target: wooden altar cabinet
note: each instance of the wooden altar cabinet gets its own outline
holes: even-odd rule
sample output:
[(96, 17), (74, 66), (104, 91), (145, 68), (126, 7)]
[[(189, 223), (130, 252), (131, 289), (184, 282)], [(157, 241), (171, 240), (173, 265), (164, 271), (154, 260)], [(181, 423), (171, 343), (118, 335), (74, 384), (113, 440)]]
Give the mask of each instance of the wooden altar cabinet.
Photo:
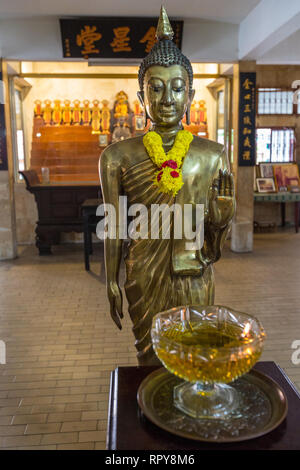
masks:
[(60, 234), (63, 232), (83, 232), (83, 222), (81, 210), (82, 203), (87, 199), (101, 199), (101, 193), (100, 184), (89, 182), (77, 183), (57, 183), (41, 184), (38, 176), (35, 170), (28, 170), (24, 171), (20, 171), (24, 178), (26, 183), (26, 189), (34, 195), (38, 211), (38, 219), (36, 229), (36, 245), (39, 250), (40, 255), (50, 255), (52, 245), (58, 244), (60, 240)]

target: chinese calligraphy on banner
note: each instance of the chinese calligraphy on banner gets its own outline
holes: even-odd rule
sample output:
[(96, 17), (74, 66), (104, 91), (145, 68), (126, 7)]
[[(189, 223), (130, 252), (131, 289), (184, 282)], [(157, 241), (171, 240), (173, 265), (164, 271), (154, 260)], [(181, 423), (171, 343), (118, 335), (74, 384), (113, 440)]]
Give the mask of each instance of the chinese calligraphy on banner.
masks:
[(255, 121), (256, 117), (256, 73), (250, 72), (252, 73), (240, 73), (240, 90), (239, 113), (239, 166), (254, 166), (256, 157), (256, 125)]
[[(0, 89), (0, 171), (7, 171), (8, 169), (7, 155), (6, 138), (5, 116), (4, 111), (4, 103), (2, 99), (1, 100), (2, 94)], [(3, 84), (2, 79), (1, 60), (0, 58), (0, 88)]]
[[(61, 19), (60, 22), (63, 50), (63, 56), (67, 58), (143, 58), (149, 53), (156, 40), (155, 35), (157, 22), (157, 18), (85, 18), (81, 19)], [(170, 21), (174, 32), (174, 41), (181, 50), (183, 25), (183, 21)]]

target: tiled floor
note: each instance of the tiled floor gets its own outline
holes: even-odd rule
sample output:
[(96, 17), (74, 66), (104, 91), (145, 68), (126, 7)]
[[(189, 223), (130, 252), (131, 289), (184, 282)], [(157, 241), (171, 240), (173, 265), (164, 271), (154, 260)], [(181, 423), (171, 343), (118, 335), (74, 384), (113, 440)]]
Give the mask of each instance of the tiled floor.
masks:
[[(20, 247), (18, 259), (0, 263), (0, 340), (6, 341), (7, 363), (0, 366), (0, 448), (31, 449), (105, 449), (107, 412), (110, 371), (119, 365), (135, 365), (136, 361), (130, 322), (126, 313), (121, 333), (114, 325), (110, 319), (106, 297), (102, 251), (98, 245), (92, 258), (91, 273), (84, 272), (82, 246), (65, 245), (56, 247), (52, 257), (39, 257), (35, 247)], [(300, 366), (293, 365), (291, 343), (300, 338), (300, 235), (288, 230), (282, 233), (255, 235), (255, 253), (238, 255), (225, 248), (222, 259), (215, 265), (216, 281), (216, 302), (243, 310), (258, 316), (264, 324), (268, 336), (262, 360), (273, 360), (282, 366), (300, 390)]]

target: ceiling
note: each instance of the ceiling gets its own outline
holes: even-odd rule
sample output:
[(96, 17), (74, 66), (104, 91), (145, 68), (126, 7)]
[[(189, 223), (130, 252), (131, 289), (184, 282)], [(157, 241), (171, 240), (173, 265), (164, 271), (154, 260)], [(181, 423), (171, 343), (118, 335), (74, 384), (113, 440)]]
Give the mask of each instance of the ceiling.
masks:
[(300, 0), (290, 0), (283, 2), (276, 0), (116, 0), (110, 1), (103, 0), (0, 0), (0, 56), (8, 59), (36, 61), (41, 60), (63, 60), (59, 18), (65, 17), (96, 16), (158, 17), (162, 1), (170, 18), (184, 19), (184, 28), (182, 49), (192, 62), (205, 62), (230, 63), (242, 60), (254, 60), (259, 63), (300, 64), (300, 48), (298, 47), (300, 35)]
[(202, 19), (239, 24), (259, 2), (260, 0), (155, 0), (148, 1), (146, 0), (115, 0), (111, 3), (106, 0), (50, 0), (1, 0), (0, 5), (0, 18), (14, 18), (40, 16), (89, 16), (158, 16), (161, 4), (163, 3), (169, 15), (173, 17)]
[(274, 47), (272, 48), (260, 58), (259, 63), (270, 64), (300, 64), (300, 50), (299, 46), (300, 42), (300, 29), (294, 33), (289, 36), (284, 40)]

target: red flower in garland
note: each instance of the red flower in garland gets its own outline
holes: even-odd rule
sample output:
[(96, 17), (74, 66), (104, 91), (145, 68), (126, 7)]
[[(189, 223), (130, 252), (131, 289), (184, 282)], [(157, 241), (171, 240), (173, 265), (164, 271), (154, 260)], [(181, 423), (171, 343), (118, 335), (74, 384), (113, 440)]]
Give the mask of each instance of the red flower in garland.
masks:
[(158, 172), (157, 179), (158, 183), (161, 179), (163, 172), (162, 170), (159, 174)]
[(171, 168), (176, 169), (178, 165), (177, 164), (174, 160), (168, 160), (166, 161), (162, 164), (162, 168), (168, 167), (167, 166)]
[(178, 178), (179, 177), (179, 173), (177, 171), (174, 171), (170, 172), (170, 175), (174, 178)]

